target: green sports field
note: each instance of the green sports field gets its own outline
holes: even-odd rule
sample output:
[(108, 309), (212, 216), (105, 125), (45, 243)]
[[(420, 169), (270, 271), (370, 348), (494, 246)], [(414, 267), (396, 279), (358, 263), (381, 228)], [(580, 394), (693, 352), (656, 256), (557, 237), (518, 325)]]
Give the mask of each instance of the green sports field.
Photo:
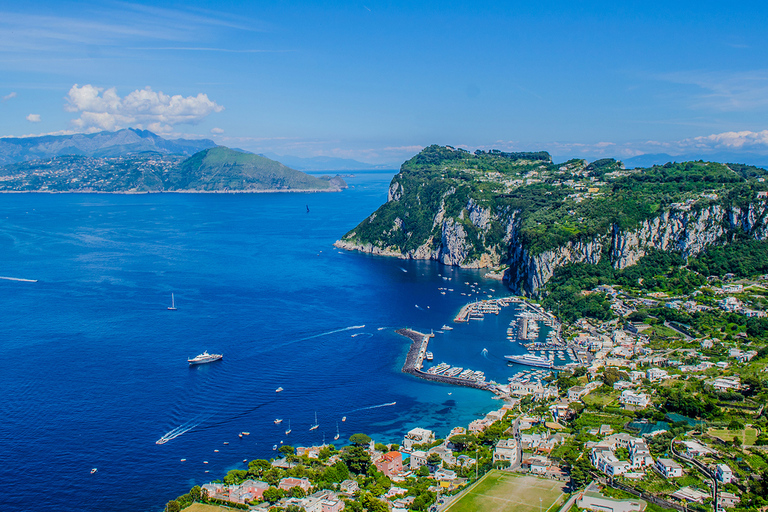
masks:
[(557, 510), (558, 506), (562, 502), (564, 483), (552, 480), (521, 475), (494, 470), (485, 475), (475, 486), (464, 492), (447, 508), (445, 512), (540, 512), (544, 512)]

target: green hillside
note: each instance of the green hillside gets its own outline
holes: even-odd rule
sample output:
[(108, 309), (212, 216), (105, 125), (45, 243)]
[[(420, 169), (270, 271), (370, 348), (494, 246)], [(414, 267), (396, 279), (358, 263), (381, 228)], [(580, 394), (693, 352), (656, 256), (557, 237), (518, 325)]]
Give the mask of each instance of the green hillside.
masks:
[(314, 177), (286, 166), (276, 161), (254, 154), (243, 153), (224, 147), (216, 147), (199, 152), (182, 163), (177, 173), (169, 177), (166, 187), (167, 190), (328, 190), (335, 188), (332, 182)]

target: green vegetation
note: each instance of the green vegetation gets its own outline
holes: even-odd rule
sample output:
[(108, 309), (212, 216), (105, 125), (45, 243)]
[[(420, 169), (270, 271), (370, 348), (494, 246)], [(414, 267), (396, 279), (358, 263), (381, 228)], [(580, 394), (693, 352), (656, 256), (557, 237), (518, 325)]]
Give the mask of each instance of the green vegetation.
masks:
[[(485, 253), (508, 258), (510, 246), (521, 245), (531, 256), (559, 247), (569, 242), (601, 240), (615, 228), (629, 230), (669, 209), (678, 208), (685, 202), (685, 209), (695, 211), (715, 203), (742, 206), (755, 200), (757, 193), (767, 187), (756, 179), (768, 175), (765, 170), (749, 166), (701, 162), (670, 163), (648, 169), (624, 170), (622, 164), (612, 159), (599, 160), (588, 165), (581, 159), (555, 165), (546, 152), (531, 153), (471, 152), (450, 147), (430, 146), (403, 164), (399, 173), (393, 178), (390, 189), (393, 198), (344, 237), (350, 241), (405, 252), (424, 246), (435, 250), (442, 243), (444, 227), (461, 226), (468, 251), (464, 261), (476, 261)], [(592, 300), (591, 308), (598, 311), (601, 305)]]

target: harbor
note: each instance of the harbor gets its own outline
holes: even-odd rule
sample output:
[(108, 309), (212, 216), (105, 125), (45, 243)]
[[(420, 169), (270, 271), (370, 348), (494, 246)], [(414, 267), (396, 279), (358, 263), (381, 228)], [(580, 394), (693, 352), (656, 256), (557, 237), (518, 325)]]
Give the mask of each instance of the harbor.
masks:
[(429, 342), (433, 335), (421, 333), (411, 329), (403, 328), (394, 332), (410, 339), (412, 342), (401, 371), (426, 380), (443, 383), (482, 389), (492, 390), (494, 384), (485, 381), (484, 375), (478, 376), (475, 371), (470, 375), (471, 370), (461, 368), (455, 373), (451, 372), (451, 367), (442, 363), (441, 371), (424, 371), (423, 366)]
[[(553, 372), (565, 370), (581, 362), (576, 347), (562, 339), (560, 324), (556, 317), (539, 306), (520, 297), (505, 297), (478, 300), (465, 304), (454, 318), (454, 323), (467, 324), (474, 320), (483, 320), (488, 315), (498, 316), (506, 306), (515, 305), (517, 309), (506, 330), (506, 339), (525, 348), (526, 352), (520, 355), (498, 357), (500, 364), (519, 365), (526, 367), (540, 367), (535, 370), (520, 370), (511, 377), (503, 377), (511, 383), (503, 386), (486, 377), (485, 372), (469, 368), (464, 364), (433, 363), (439, 361), (439, 351), (429, 350), (430, 341), (435, 337), (435, 332), (442, 334), (449, 330), (446, 324), (439, 330), (427, 334), (408, 328), (399, 329), (395, 332), (410, 339), (411, 345), (401, 371), (425, 380), (492, 391), (503, 398), (530, 388), (535, 395), (542, 384), (539, 380)], [(488, 360), (488, 350), (482, 349), (483, 356)], [(499, 379), (498, 374), (494, 373), (495, 379)]]

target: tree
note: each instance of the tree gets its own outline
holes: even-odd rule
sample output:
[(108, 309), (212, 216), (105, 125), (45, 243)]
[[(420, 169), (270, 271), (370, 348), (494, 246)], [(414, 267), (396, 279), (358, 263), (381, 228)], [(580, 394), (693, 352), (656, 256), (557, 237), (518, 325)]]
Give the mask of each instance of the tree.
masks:
[(193, 502), (195, 501), (199, 501), (201, 498), (201, 487), (197, 485), (194, 485), (190, 490), (189, 495)]
[(306, 496), (306, 493), (303, 488), (302, 488), (298, 486), (293, 486), (295, 487), (290, 488), (288, 492), (289, 495), (294, 498), (302, 498)]
[(261, 459), (251, 460), (249, 464), (248, 474), (255, 476), (260, 476), (266, 471), (272, 468), (271, 464), (267, 460)]
[(366, 450), (361, 446), (356, 445), (354, 446), (346, 447), (342, 453), (341, 458), (342, 460), (350, 470), (358, 474), (364, 474), (371, 462), (370, 456)]
[(270, 487), (265, 490), (262, 496), (264, 500), (265, 500), (271, 503), (275, 503), (283, 497), (283, 491), (275, 487)]
[(350, 436), (349, 441), (357, 446), (366, 446), (370, 444), (371, 438), (365, 434), (361, 433), (357, 433)]
[(294, 454), (295, 450), (293, 446), (288, 445), (284, 445), (280, 447), (278, 451), (285, 455), (290, 455)]
[(459, 451), (464, 451), (468, 450), (471, 445), (477, 443), (477, 438), (472, 435), (463, 434), (459, 434), (448, 438), (449, 442), (453, 444), (455, 448)]
[(175, 500), (171, 500), (166, 504), (165, 511), (168, 512), (180, 512), (181, 508), (180, 504)]

